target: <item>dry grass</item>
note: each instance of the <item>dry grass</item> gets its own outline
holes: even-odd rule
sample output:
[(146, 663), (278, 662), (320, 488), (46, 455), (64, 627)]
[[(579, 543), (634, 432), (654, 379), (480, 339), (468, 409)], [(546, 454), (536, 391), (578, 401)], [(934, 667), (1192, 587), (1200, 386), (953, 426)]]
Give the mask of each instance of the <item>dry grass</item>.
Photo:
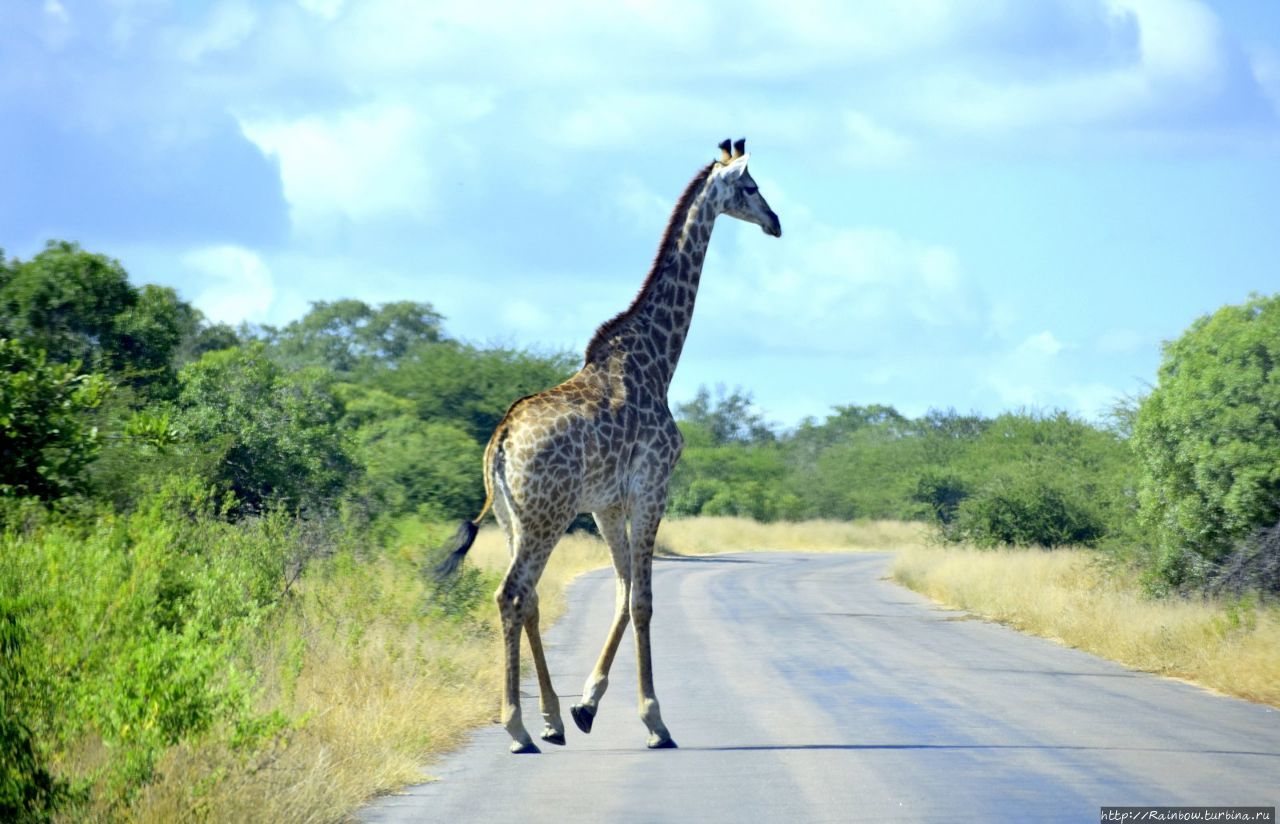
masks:
[(327, 575), (304, 582), (297, 609), (271, 631), (260, 652), (265, 704), (303, 721), (272, 750), (247, 759), (219, 743), (173, 750), (160, 766), (161, 777), (134, 803), (132, 819), (154, 823), (199, 819), (219, 821), (335, 821), (376, 793), (424, 779), (423, 766), (431, 756), (458, 746), (468, 730), (491, 719), (497, 711), (498, 665), (491, 626), (428, 619), (422, 614), (427, 591), (413, 564), (401, 559), (381, 559), (361, 564), (340, 564)]
[[(586, 533), (578, 532), (563, 536), (552, 553), (538, 585), (540, 619), (544, 629), (561, 616), (565, 604), (564, 593), (569, 583), (581, 573), (611, 564), (609, 550), (601, 539)], [(497, 527), (487, 527), (479, 533), (468, 558), (482, 569), (500, 575), (506, 571), (510, 558), (504, 536)]]
[(739, 517), (700, 517), (685, 519), (668, 519), (661, 523), (657, 540), (660, 551), (694, 555), (747, 551), (784, 551), (827, 552), (879, 550), (895, 550), (903, 547), (924, 545), (928, 529), (923, 524), (888, 520), (872, 520), (848, 522), (816, 520), (812, 521), (762, 523)]
[(1116, 661), (1140, 670), (1186, 679), (1228, 694), (1280, 706), (1280, 610), (1211, 602), (1157, 601), (1144, 598), (1133, 583), (1105, 573), (1088, 551), (1061, 550), (1050, 552), (1015, 550), (994, 551), (913, 546), (898, 553), (891, 572), (897, 581), (940, 602)]

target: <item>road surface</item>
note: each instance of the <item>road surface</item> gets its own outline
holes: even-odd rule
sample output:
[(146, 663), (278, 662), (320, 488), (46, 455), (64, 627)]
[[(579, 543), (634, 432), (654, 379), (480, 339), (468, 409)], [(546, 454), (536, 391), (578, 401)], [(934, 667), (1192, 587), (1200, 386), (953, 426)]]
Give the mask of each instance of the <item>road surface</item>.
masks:
[[(569, 591), (569, 611), (547, 636), (548, 658), (567, 724), (567, 747), (544, 745), (542, 756), (510, 756), (506, 732), (496, 724), (479, 731), (465, 748), (429, 768), (437, 780), (378, 800), (358, 814), (365, 822), (596, 822), (1097, 821), (1101, 805), (1277, 805), (1280, 801), (1280, 711), (1120, 667), (1093, 656), (947, 610), (885, 579), (888, 553), (831, 555), (755, 554), (658, 560), (655, 565), (654, 669), (662, 713), (680, 749), (649, 752), (637, 712), (633, 645), (624, 639), (591, 735), (580, 734), (568, 714), (606, 634), (613, 603), (611, 572), (584, 575)], [(525, 679), (525, 722), (535, 737), (540, 729), (535, 682)]]

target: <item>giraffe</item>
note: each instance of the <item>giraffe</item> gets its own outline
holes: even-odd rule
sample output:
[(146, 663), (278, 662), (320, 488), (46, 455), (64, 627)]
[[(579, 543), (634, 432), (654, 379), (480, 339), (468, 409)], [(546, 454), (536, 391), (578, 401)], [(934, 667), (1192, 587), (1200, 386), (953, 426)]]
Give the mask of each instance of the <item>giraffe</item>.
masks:
[(615, 609), (604, 647), (571, 713), (581, 732), (590, 733), (619, 642), (630, 621), (634, 634), (638, 668), (640, 717), (648, 730), (647, 747), (657, 749), (677, 746), (663, 721), (654, 689), (650, 642), (653, 546), (667, 500), (668, 480), (682, 449), (682, 439), (668, 406), (667, 393), (689, 330), (704, 259), (716, 216), (725, 214), (760, 226), (767, 235), (781, 236), (780, 223), (748, 172), (744, 140), (720, 143), (721, 157), (699, 171), (679, 198), (664, 232), (652, 267), (631, 307), (599, 326), (587, 347), (582, 368), (561, 385), (514, 402), (495, 430), (483, 455), (486, 500), (478, 517), (462, 524), (436, 574), (443, 577), (453, 572), (466, 554), (490, 508), (507, 536), (511, 563), (495, 595), (502, 623), (504, 678), (501, 720), (512, 739), (512, 753), (539, 753), (522, 721), (519, 691), (521, 630), (528, 638), (538, 678), (544, 742), (565, 744), (565, 728), (541, 645), (536, 584), (557, 541), (578, 512), (591, 512), (610, 551), (616, 578)]

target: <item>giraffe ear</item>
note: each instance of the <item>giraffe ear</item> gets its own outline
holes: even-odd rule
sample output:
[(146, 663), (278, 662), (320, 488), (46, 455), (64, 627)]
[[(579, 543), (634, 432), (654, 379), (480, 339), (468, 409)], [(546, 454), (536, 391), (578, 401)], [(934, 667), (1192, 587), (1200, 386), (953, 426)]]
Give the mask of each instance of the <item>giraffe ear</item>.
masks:
[(719, 161), (722, 165), (726, 165), (731, 162), (732, 157), (730, 153), (731, 142), (728, 138), (717, 145), (721, 152), (721, 157)]

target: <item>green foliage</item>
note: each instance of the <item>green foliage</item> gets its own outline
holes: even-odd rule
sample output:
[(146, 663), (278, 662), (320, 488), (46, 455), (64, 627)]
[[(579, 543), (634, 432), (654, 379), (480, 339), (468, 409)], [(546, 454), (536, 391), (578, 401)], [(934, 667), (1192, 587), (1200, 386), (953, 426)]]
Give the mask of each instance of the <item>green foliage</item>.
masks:
[(686, 450), (672, 480), (669, 510), (673, 515), (742, 515), (762, 520), (822, 517), (846, 520), (862, 518), (934, 519), (947, 539), (977, 543), (1055, 546), (1064, 543), (1094, 544), (1126, 523), (1132, 510), (1132, 458), (1119, 434), (1088, 425), (1065, 414), (1008, 413), (992, 419), (935, 410), (918, 419), (910, 419), (888, 406), (837, 406), (822, 424), (809, 419), (791, 433), (778, 434), (765, 427), (744, 393), (720, 394), (715, 402), (704, 388), (693, 403), (678, 407)]
[(1065, 545), (1094, 545), (1106, 531), (1102, 516), (1080, 489), (1040, 470), (999, 476), (989, 481), (956, 506), (953, 520), (946, 524), (945, 536), (982, 547), (994, 547), (1004, 545), (1053, 547)]
[(1280, 366), (1280, 295), (1268, 298), (1256, 297), (1241, 305), (1225, 307), (1198, 320), (1177, 340), (1166, 344), (1157, 386), (1140, 405), (1132, 438), (1142, 465), (1140, 495), (1142, 519), (1156, 534), (1158, 580), (1171, 587), (1202, 583), (1239, 543), (1256, 531), (1280, 522)]
[(79, 374), (78, 364), (49, 364), (43, 351), (33, 351), (21, 341), (0, 338), (0, 496), (31, 495), (49, 499), (58, 498), (83, 488), (85, 467), (95, 456), (99, 447), (97, 433), (89, 423), (87, 413), (100, 404), (107, 389), (106, 382), (100, 376)]
[(382, 371), (370, 377), (370, 385), (391, 395), (410, 401), (418, 418), (455, 424), (478, 443), (484, 444), (511, 404), (520, 397), (538, 392), (562, 382), (577, 368), (576, 360), (565, 354), (546, 355), (507, 349), (482, 350), (452, 341), (416, 346), (399, 363), (396, 369)]
[(277, 359), (290, 366), (321, 366), (342, 374), (351, 373), (361, 366), (393, 367), (412, 349), (420, 344), (440, 342), (442, 317), (429, 305), (404, 301), (387, 303), (374, 308), (359, 300), (342, 300), (332, 303), (321, 301), (313, 303), (307, 315), (279, 330), (268, 330), (268, 339), (273, 345)]
[(731, 443), (748, 444), (771, 441), (774, 437), (774, 433), (762, 416), (754, 409), (750, 394), (737, 387), (727, 395), (724, 386), (718, 386), (714, 403), (708, 388), (702, 385), (692, 401), (677, 405), (675, 413), (681, 424), (687, 443), (696, 446), (719, 446)]
[(243, 510), (259, 511), (272, 501), (294, 509), (320, 506), (332, 501), (349, 481), (354, 468), (340, 427), (341, 409), (334, 394), (332, 374), (320, 369), (305, 369), (289, 374), (267, 357), (261, 343), (245, 348), (210, 352), (180, 371), (181, 388), (174, 427), (183, 442), (182, 453), (210, 478), (232, 493)]
[(391, 515), (415, 512), (431, 519), (454, 520), (473, 517), (482, 504), (484, 495), (481, 474), (482, 447), (454, 424), (423, 421), (415, 416), (402, 415), (372, 422), (356, 432), (356, 457), (365, 470), (367, 488), (381, 511)]
[[(89, 525), (54, 519), (29, 532), (8, 530), (0, 541), (0, 602), (9, 605), (21, 598), (22, 610), (6, 609), (5, 621), (16, 625), (21, 644), (21, 676), (5, 685), (37, 753), (62, 751), (90, 735), (100, 737), (113, 754), (101, 773), (78, 776), (120, 802), (150, 778), (157, 758), (168, 746), (217, 733), (234, 746), (253, 747), (283, 727), (282, 717), (255, 709), (254, 678), (247, 655), (249, 643), (278, 604), (286, 589), (290, 566), (297, 563), (297, 526), (280, 512), (232, 525), (220, 516), (221, 503), (193, 481), (174, 481), (127, 517), (102, 516)], [(32, 781), (41, 781), (38, 766), (25, 772)]]
[(127, 274), (118, 262), (86, 251), (73, 243), (50, 241), (46, 249), (27, 262), (9, 261), (0, 288), (0, 336), (19, 338), (32, 348), (45, 351), (50, 360), (61, 364), (80, 363), (92, 370), (110, 372), (115, 379), (143, 390), (149, 395), (162, 398), (173, 390), (172, 357), (196, 312), (168, 288), (148, 285), (139, 290), (129, 284)]
[(29, 640), (22, 620), (26, 607), (24, 601), (6, 593), (0, 593), (0, 691), (0, 820), (15, 822), (38, 822), (51, 820), (53, 814), (71, 798), (69, 784), (53, 775), (48, 765), (49, 756), (24, 720), (32, 684), (27, 662)]

